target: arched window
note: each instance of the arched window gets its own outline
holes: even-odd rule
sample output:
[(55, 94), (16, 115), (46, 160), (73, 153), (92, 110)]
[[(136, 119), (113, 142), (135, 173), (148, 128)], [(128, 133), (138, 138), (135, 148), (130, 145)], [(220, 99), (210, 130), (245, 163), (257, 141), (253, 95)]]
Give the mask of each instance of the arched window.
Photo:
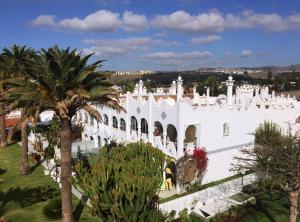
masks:
[(177, 142), (177, 131), (175, 126), (171, 124), (168, 124), (167, 129), (167, 136), (171, 142)]
[(224, 123), (223, 126), (223, 134), (224, 138), (225, 136), (229, 136), (229, 134), (230, 128), (228, 123)]
[(133, 115), (131, 118), (131, 130), (138, 131), (138, 124), (137, 120)]
[(104, 125), (108, 125), (108, 117), (105, 113), (103, 116), (103, 121)]
[(125, 131), (126, 131), (126, 123), (124, 119), (122, 117), (120, 120), (120, 130)]
[(82, 116), (81, 112), (76, 113), (78, 114), (78, 121), (81, 122), (82, 120)]
[(141, 121), (141, 133), (148, 134), (148, 124), (146, 120), (147, 119), (142, 118)]
[(86, 124), (88, 124), (88, 114), (86, 113), (84, 113), (85, 121)]
[(186, 128), (185, 135), (185, 143), (194, 143), (196, 140), (196, 127), (194, 125), (190, 125)]
[(90, 116), (90, 125), (92, 125), (93, 127), (94, 123), (94, 117), (92, 116)]
[(159, 136), (163, 137), (163, 127), (161, 123), (157, 121), (155, 121), (154, 126), (154, 133), (153, 131), (154, 136)]
[(112, 119), (113, 123), (113, 128), (119, 129), (118, 128), (118, 121), (116, 117), (114, 115)]

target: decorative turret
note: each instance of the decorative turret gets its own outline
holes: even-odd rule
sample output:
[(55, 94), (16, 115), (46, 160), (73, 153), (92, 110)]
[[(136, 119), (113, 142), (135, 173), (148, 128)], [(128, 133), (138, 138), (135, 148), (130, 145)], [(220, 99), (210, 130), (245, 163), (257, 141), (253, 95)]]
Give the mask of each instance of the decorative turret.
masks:
[(211, 88), (207, 87), (206, 94), (207, 97), (211, 96), (210, 95), (210, 89)]
[(177, 80), (177, 101), (181, 100), (182, 99), (183, 91), (183, 85), (182, 87), (183, 83), (181, 76), (179, 76)]
[(227, 92), (227, 104), (231, 106), (232, 104), (233, 98), (232, 94), (233, 96), (233, 87), (234, 83), (233, 85), (234, 82), (233, 77), (230, 75), (228, 78), (227, 82), (226, 80)]
[(171, 86), (169, 90), (169, 94), (172, 95), (176, 95), (176, 81), (173, 81)]
[(137, 83), (136, 84), (134, 90), (134, 94), (146, 94), (147, 92), (146, 86), (145, 88), (142, 80), (141, 80)]

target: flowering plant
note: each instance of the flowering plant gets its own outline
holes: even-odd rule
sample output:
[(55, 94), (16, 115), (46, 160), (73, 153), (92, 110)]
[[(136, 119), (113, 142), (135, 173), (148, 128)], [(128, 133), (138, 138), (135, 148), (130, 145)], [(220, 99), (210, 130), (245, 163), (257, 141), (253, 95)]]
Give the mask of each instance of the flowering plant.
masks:
[(208, 159), (207, 152), (205, 148), (197, 147), (195, 147), (193, 151), (193, 155), (192, 153), (193, 158), (197, 161), (197, 169), (198, 169), (200, 174), (202, 174), (207, 168), (208, 163)]

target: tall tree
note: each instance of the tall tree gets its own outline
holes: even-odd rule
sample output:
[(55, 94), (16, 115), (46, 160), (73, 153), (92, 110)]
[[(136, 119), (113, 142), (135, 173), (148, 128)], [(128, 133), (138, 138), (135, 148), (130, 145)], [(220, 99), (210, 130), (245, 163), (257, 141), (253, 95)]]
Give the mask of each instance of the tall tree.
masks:
[(71, 119), (79, 109), (84, 109), (99, 120), (100, 116), (94, 105), (99, 104), (109, 106), (119, 110), (123, 110), (119, 103), (118, 97), (111, 87), (112, 85), (108, 80), (109, 74), (97, 71), (103, 61), (97, 61), (91, 64), (88, 64), (91, 55), (83, 56), (75, 50), (65, 49), (61, 49), (55, 46), (47, 50), (43, 49), (35, 59), (34, 64), (28, 73), (27, 71), (29, 81), (25, 79), (13, 79), (7, 82), (7, 84), (14, 84), (13, 88), (5, 94), (5, 99), (10, 100), (16, 100), (21, 107), (24, 107), (24, 101), (31, 106), (35, 104), (37, 110), (54, 110), (60, 121), (61, 153), (61, 181), (62, 187), (61, 191), (62, 201), (62, 222), (73, 222), (72, 208), (71, 177), (72, 170), (71, 163)]
[[(24, 46), (14, 45), (10, 48), (4, 48), (2, 55), (5, 61), (10, 64), (8, 72), (9, 72), (10, 77), (26, 78), (26, 73), (29, 67), (32, 63), (33, 58), (35, 55), (35, 51), (31, 48)], [(28, 121), (28, 117), (26, 108), (21, 110), (21, 129), (22, 147), (21, 158), (20, 171), (21, 175), (25, 175), (29, 173), (30, 169), (28, 161), (28, 134), (27, 129)], [(29, 108), (32, 109), (32, 107)], [(1, 106), (0, 109), (1, 111)]]
[[(7, 137), (5, 121), (5, 107), (4, 102), (0, 102), (0, 147), (6, 147), (7, 145)], [(1, 53), (0, 58), (0, 78), (1, 82), (0, 87), (0, 93), (3, 93), (3, 86), (2, 82), (3, 80), (8, 78), (9, 74), (8, 75), (8, 70), (7, 68), (9, 67), (8, 60), (4, 58), (4, 57)]]
[(212, 75), (208, 77), (205, 81), (205, 85), (209, 87), (210, 87), (212, 97), (213, 96), (215, 96), (217, 89), (218, 91), (219, 83), (219, 78), (216, 76)]
[(253, 149), (242, 149), (242, 157), (236, 157), (239, 163), (233, 167), (237, 170), (252, 170), (263, 176), (264, 178), (268, 178), (272, 182), (280, 187), (282, 191), (286, 192), (288, 194), (290, 206), (290, 211), (289, 222), (296, 222), (298, 213), (298, 200), (300, 184), (300, 145), (299, 138), (295, 137), (289, 132), (286, 134), (277, 124), (266, 122), (259, 126), (255, 133), (255, 145)]

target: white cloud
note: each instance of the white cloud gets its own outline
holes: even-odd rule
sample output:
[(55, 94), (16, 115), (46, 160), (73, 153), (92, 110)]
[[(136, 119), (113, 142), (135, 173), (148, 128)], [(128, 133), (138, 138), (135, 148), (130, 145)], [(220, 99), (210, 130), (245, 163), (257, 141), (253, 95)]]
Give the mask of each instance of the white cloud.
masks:
[(145, 15), (136, 14), (129, 11), (125, 11), (122, 18), (123, 20), (123, 26), (124, 30), (129, 31), (140, 31), (145, 29), (148, 25), (148, 21)]
[(62, 28), (67, 29), (71, 29), (81, 31), (98, 31), (107, 32), (114, 31), (117, 27), (121, 25), (121, 22), (119, 18), (119, 14), (117, 13), (113, 13), (109, 11), (105, 10), (100, 10), (96, 12), (91, 14), (90, 14), (83, 19), (77, 18), (77, 17), (69, 19), (64, 19), (58, 22), (57, 25)]
[[(287, 16), (283, 16), (276, 13), (257, 13), (247, 10), (240, 13), (233, 14), (231, 13), (224, 14), (217, 10), (212, 10), (197, 14), (191, 14), (188, 12), (181, 10), (169, 14), (159, 15), (155, 16), (150, 23), (152, 28), (158, 29), (164, 33), (165, 31), (170, 30), (185, 33), (214, 33), (232, 29), (251, 29), (258, 28), (267, 31), (277, 32), (291, 30), (300, 30), (300, 13), (291, 14)], [(40, 15), (30, 22), (32, 25), (37, 26), (50, 27), (58, 29), (84, 31), (111, 32), (119, 28), (129, 32), (145, 30), (149, 25), (148, 19), (145, 15), (136, 13), (129, 11), (125, 11), (121, 14), (106, 10), (99, 10), (90, 14), (83, 18), (74, 17), (72, 18), (59, 19), (52, 15)]]
[(209, 35), (209, 36), (194, 38), (190, 39), (189, 42), (193, 44), (205, 44), (221, 40), (222, 39), (221, 36), (215, 35)]
[(227, 29), (247, 29), (260, 28), (266, 31), (274, 31), (272, 32), (291, 30), (300, 30), (300, 14), (295, 14), (287, 16), (282, 16), (276, 13), (255, 13), (252, 11), (246, 10), (241, 13), (237, 14), (223, 14), (216, 10), (207, 12), (194, 15), (184, 11), (177, 11), (170, 14), (159, 15), (154, 18), (151, 23), (154, 27), (162, 29), (177, 31), (185, 33), (200, 33), (219, 32), (223, 31)]
[(251, 56), (252, 55), (252, 51), (250, 50), (243, 50), (240, 55), (241, 58), (246, 58)]
[(55, 16), (51, 15), (39, 15), (36, 19), (31, 22), (32, 25), (37, 26), (43, 26), (47, 27), (48, 25), (48, 27), (55, 26)]
[(84, 18), (78, 18), (78, 17), (62, 19), (63, 20), (56, 20), (55, 16), (49, 15), (40, 15), (30, 23), (35, 26), (43, 26), (63, 29), (81, 31), (111, 32), (116, 30), (117, 28), (121, 28), (127, 31), (138, 31), (142, 30), (146, 28), (148, 23), (147, 18), (143, 15), (136, 14), (128, 11), (124, 11), (122, 18), (121, 18), (120, 14), (112, 12), (108, 10), (99, 10), (95, 12), (88, 15)]
[(219, 32), (224, 30), (224, 18), (219, 12), (215, 11), (210, 12), (196, 15), (192, 15), (184, 11), (177, 11), (167, 15), (159, 15), (155, 17), (152, 21), (152, 25), (157, 28), (167, 29), (189, 33), (196, 32)]
[(208, 51), (202, 51), (204, 52), (199, 51), (185, 52), (181, 53), (177, 53), (170, 51), (159, 51), (161, 52), (148, 53), (144, 54), (139, 60), (145, 63), (149, 63), (163, 65), (169, 65), (180, 66), (190, 64), (194, 64), (199, 62), (199, 60), (206, 60), (212, 57), (212, 54)]
[(180, 53), (177, 53), (169, 51), (161, 51), (163, 52), (148, 53), (143, 55), (144, 58), (159, 59), (171, 59), (175, 58), (180, 59), (193, 59), (208, 58), (212, 57), (212, 54), (208, 51), (202, 51), (204, 52), (196, 51)]
[(108, 57), (121, 55), (130, 54), (137, 51), (144, 51), (148, 49), (151, 45), (174, 45), (180, 44), (176, 42), (167, 42), (160, 39), (153, 39), (149, 37), (131, 37), (133, 38), (115, 39), (86, 39), (82, 41), (85, 44), (91, 45), (91, 47), (83, 49), (83, 52), (86, 54), (95, 53), (95, 55), (100, 56)]

